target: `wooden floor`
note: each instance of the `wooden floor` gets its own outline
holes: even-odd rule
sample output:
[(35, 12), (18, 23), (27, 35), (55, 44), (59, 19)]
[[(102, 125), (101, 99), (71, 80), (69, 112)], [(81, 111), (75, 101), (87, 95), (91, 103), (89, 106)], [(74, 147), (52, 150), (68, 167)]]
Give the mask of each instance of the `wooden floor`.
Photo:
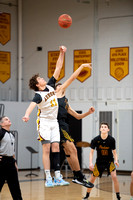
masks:
[[(35, 177), (36, 176), (28, 177), (24, 176), (30, 172), (28, 171), (19, 171), (19, 177), (21, 190), (22, 192), (23, 200), (82, 200), (82, 198), (85, 194), (86, 192), (86, 188), (82, 186), (72, 183), (72, 174), (70, 171), (67, 175), (68, 179), (64, 179), (71, 183), (70, 184), (69, 186), (57, 186), (53, 188), (46, 188), (44, 185), (44, 175), (42, 170), (40, 171), (32, 171), (39, 176)], [(92, 189), (91, 194), (89, 199), (92, 200), (115, 200), (116, 198), (113, 187), (112, 182), (110, 177), (106, 177), (106, 175), (104, 175), (100, 180), (98, 177), (95, 183), (95, 187)], [(123, 200), (129, 200), (130, 198), (130, 176), (128, 175), (118, 175), (118, 179), (120, 184), (120, 191), (122, 199)], [(13, 198), (11, 198), (9, 190), (7, 184), (5, 184), (2, 190), (0, 198), (2, 200), (10, 200)], [(86, 176), (89, 180), (90, 175), (91, 174), (86, 174)], [(66, 177), (66, 175), (63, 171), (64, 177)]]

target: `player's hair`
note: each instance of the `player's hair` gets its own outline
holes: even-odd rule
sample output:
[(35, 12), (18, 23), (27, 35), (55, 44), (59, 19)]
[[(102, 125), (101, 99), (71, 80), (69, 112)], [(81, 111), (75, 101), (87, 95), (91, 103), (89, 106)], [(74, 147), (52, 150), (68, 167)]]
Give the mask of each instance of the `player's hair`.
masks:
[(39, 77), (39, 74), (34, 74), (36, 75), (33, 75), (31, 79), (29, 81), (29, 88), (35, 90), (33, 91), (38, 91), (38, 87), (35, 85), (38, 84), (37, 78)]
[(100, 125), (100, 129), (102, 125), (107, 125), (108, 129), (109, 128), (109, 124), (106, 122), (101, 122)]
[(55, 86), (55, 91), (57, 87), (57, 86), (62, 85), (62, 83), (57, 83)]
[(3, 122), (3, 118), (5, 118), (5, 116), (1, 116), (3, 117), (0, 117), (0, 129), (1, 127), (1, 123)]
[(1, 124), (4, 117), (5, 119), (5, 116), (1, 116), (3, 117), (0, 117), (0, 122)]

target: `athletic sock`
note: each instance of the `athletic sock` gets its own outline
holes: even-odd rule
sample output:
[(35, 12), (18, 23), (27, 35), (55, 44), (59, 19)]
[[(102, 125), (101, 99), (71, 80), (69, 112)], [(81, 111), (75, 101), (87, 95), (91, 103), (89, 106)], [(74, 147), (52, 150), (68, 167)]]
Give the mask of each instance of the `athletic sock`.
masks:
[(59, 179), (60, 177), (60, 170), (56, 170), (58, 171), (55, 171), (55, 179)]
[(46, 179), (49, 179), (47, 178), (51, 177), (51, 175), (50, 170), (45, 170)]
[(73, 172), (75, 173), (75, 177), (79, 179), (79, 180), (83, 180), (84, 176), (81, 171), (81, 170)]
[(76, 177), (75, 171), (74, 170), (73, 173), (75, 179)]
[(52, 152), (52, 157), (53, 163), (54, 171), (56, 171), (60, 170), (60, 153), (58, 152)]
[(83, 198), (88, 198), (90, 195), (91, 194), (87, 192), (85, 197)]
[(116, 192), (116, 196), (118, 200), (119, 200), (121, 199), (119, 191), (117, 194)]

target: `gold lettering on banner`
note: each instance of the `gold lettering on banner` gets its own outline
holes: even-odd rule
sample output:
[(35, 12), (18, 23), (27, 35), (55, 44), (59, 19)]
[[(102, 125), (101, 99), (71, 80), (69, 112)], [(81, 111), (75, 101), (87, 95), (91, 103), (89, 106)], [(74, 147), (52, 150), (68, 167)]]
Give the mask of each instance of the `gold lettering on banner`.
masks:
[(4, 45), (10, 40), (10, 20), (11, 22), (10, 18), (10, 14), (6, 13), (1, 13), (0, 16), (0, 42), (3, 46)]
[[(48, 78), (51, 78), (52, 77), (56, 67), (56, 63), (58, 59), (60, 51), (49, 51), (48, 54)], [(65, 59), (64, 57), (63, 67), (62, 67), (60, 75), (57, 81), (61, 80), (65, 75)]]
[(10, 52), (6, 52), (0, 51), (0, 80), (3, 84), (4, 83), (10, 78), (10, 64), (11, 60), (10, 56)]
[(126, 76), (129, 74), (129, 47), (117, 47), (115, 48), (110, 48), (110, 75), (116, 79), (116, 80), (120, 81)]
[[(79, 67), (81, 64), (86, 63), (91, 63), (91, 49), (86, 49), (84, 50), (74, 50), (74, 71), (76, 71)], [(91, 70), (88, 68), (84, 68), (81, 72), (77, 78), (77, 80), (81, 81), (79, 82), (84, 82), (85, 80), (91, 76)]]

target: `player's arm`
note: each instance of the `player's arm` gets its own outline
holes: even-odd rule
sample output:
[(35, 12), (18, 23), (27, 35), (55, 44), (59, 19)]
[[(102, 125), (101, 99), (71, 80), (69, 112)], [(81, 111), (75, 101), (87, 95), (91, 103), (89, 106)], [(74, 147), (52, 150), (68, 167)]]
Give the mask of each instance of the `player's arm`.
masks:
[(115, 164), (119, 167), (118, 159), (116, 150), (117, 149), (113, 150), (112, 151), (114, 158), (114, 164)]
[(93, 162), (93, 159), (94, 149), (91, 148), (91, 150), (89, 156), (89, 168), (92, 172), (94, 168)]
[(68, 111), (67, 112), (74, 117), (79, 120), (91, 114), (95, 111), (94, 107), (90, 107), (88, 111), (84, 113), (80, 114), (76, 112), (76, 111), (72, 109), (70, 105), (69, 104)]
[(24, 117), (22, 119), (23, 121), (28, 122), (29, 121), (29, 117), (34, 108), (35, 108), (37, 104), (35, 102), (31, 102), (25, 113)]
[(57, 61), (55, 70), (53, 76), (56, 80), (58, 79), (62, 68), (64, 59), (64, 55), (67, 49), (65, 46), (60, 46), (60, 53)]
[(59, 90), (62, 90), (63, 93), (69, 85), (76, 79), (84, 67), (86, 67), (92, 69), (91, 64), (92, 63), (83, 63), (85, 64), (81, 64), (79, 68), (73, 73), (67, 81), (65, 81), (65, 83), (60, 86)]

